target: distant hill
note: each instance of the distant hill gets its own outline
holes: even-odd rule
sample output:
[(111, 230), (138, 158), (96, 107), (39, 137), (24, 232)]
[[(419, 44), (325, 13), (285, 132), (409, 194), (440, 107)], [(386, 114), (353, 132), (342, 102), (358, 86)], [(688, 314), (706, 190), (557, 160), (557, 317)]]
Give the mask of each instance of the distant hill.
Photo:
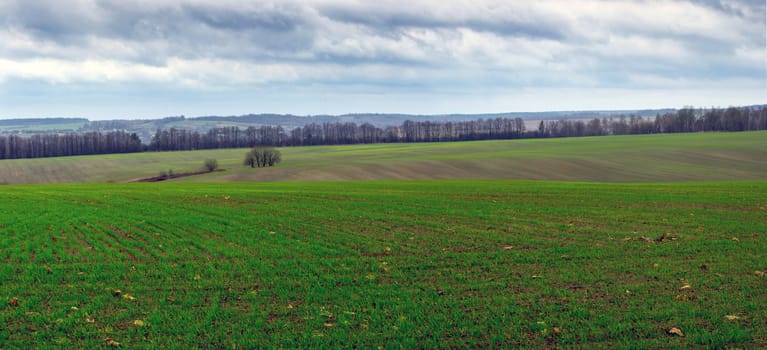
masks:
[(17, 118), (15, 119), (0, 119), (0, 133), (40, 133), (63, 132), (72, 132), (78, 130), (90, 122), (84, 118)]

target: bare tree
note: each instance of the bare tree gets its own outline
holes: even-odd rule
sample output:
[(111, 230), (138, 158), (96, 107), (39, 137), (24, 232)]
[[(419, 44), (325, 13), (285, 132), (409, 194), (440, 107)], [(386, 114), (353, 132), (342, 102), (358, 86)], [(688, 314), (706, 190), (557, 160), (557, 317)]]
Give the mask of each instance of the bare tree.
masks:
[(279, 163), (282, 159), (280, 151), (272, 147), (256, 147), (246, 154), (244, 161), (244, 165), (252, 167), (252, 168), (259, 167), (273, 166)]

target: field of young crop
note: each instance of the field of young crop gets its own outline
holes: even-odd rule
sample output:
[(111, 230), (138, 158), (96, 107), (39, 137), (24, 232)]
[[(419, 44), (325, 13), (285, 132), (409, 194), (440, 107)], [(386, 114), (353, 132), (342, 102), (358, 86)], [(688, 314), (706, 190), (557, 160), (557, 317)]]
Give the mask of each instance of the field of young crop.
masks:
[[(296, 347), (421, 348), (574, 347), (597, 348), (722, 347), (767, 348), (767, 182), (647, 184), (615, 184), (457, 180), (451, 181), (310, 183), (132, 184), (0, 186), (0, 348), (109, 348), (217, 348)], [(676, 327), (684, 336), (667, 333)]]

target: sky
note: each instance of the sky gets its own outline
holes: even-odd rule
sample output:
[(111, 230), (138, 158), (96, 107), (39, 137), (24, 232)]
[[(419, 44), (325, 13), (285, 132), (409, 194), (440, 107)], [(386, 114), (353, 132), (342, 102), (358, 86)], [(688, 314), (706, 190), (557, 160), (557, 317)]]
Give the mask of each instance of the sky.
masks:
[(767, 30), (765, 0), (550, 0), (522, 1), (500, 0), (269, 0), (257, 1), (207, 0), (0, 0), (0, 118), (69, 116), (100, 119), (276, 113), (304, 115), (359, 113), (405, 113), (416, 114), (485, 113), (597, 109), (601, 110), (731, 106), (767, 103)]

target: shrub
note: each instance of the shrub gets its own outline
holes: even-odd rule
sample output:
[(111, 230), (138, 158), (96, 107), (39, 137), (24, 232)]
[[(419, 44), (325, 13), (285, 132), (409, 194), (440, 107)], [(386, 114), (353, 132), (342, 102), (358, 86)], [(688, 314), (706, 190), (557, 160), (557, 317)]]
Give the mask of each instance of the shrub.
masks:
[(204, 162), (204, 169), (208, 171), (208, 172), (212, 172), (218, 169), (218, 163), (216, 159), (206, 159)]

